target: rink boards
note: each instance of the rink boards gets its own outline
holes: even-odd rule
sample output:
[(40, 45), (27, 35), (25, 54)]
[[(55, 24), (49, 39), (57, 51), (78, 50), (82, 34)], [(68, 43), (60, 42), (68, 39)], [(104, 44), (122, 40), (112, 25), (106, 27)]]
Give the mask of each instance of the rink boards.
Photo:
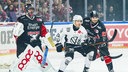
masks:
[[(113, 34), (114, 29), (116, 28), (118, 32), (116, 37), (113, 42), (110, 42), (109, 44), (109, 48), (128, 48), (128, 22), (104, 22), (107, 29), (107, 32), (108, 38), (111, 38)], [(14, 22), (5, 22), (7, 23), (3, 22), (0, 22), (0, 55), (11, 54), (11, 53), (15, 53), (16, 48), (15, 41), (14, 37), (13, 36), (12, 31), (14, 26)], [(50, 30), (51, 34), (51, 35), (54, 41), (55, 41), (55, 37), (58, 31), (70, 24), (72, 23), (70, 22), (45, 22), (45, 24), (49, 32)], [(55, 48), (50, 48), (50, 50), (55, 50)]]

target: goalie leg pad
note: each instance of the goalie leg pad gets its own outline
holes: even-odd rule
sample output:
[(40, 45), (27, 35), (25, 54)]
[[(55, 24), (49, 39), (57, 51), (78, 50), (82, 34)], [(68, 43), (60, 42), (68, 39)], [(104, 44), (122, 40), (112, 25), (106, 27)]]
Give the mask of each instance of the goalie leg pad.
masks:
[(36, 50), (36, 54), (34, 55), (36, 58), (36, 59), (40, 65), (42, 62), (43, 57), (38, 50), (37, 52)]
[(34, 50), (32, 50), (33, 48), (33, 46), (32, 48), (29, 44), (26, 49), (21, 55), (19, 58), (18, 69), (21, 71), (23, 71), (27, 66), (29, 62), (33, 57), (34, 53)]
[(28, 45), (25, 50), (25, 51), (20, 54), (18, 59), (14, 60), (16, 61), (14, 62), (13, 63), (10, 67), (10, 71), (13, 72), (21, 72), (25, 70), (29, 63), (29, 60), (30, 62), (34, 55), (34, 50), (31, 50), (34, 48), (32, 46)]

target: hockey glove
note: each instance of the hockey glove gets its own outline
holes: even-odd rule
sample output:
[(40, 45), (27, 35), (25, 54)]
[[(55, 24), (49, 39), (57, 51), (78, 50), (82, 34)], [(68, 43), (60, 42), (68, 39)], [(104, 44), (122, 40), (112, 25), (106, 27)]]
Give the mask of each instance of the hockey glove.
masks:
[(96, 43), (96, 39), (94, 38), (88, 38), (86, 41), (87, 44), (95, 44)]
[(63, 47), (62, 43), (58, 43), (54, 46), (56, 46), (56, 51), (58, 52), (62, 52)]

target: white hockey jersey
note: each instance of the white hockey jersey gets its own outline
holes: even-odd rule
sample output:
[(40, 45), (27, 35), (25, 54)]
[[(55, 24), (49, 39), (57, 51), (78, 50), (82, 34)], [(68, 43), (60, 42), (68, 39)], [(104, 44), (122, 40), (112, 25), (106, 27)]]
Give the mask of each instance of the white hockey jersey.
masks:
[(62, 41), (64, 37), (65, 42), (68, 43), (76, 45), (81, 45), (82, 42), (85, 42), (83, 41), (87, 39), (87, 32), (83, 26), (79, 26), (81, 27), (76, 31), (74, 31), (73, 26), (73, 24), (70, 24), (70, 25), (65, 28), (66, 27), (62, 28), (62, 29), (57, 35), (56, 37), (58, 38), (56, 38), (57, 42), (61, 42), (63, 45), (63, 41)]

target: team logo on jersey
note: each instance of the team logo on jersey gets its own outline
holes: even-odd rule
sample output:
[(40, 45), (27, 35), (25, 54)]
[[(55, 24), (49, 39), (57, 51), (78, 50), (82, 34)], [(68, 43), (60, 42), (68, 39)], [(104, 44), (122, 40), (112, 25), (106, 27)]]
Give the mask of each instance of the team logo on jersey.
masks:
[(82, 34), (84, 33), (80, 30), (78, 30), (78, 34)]
[(99, 32), (96, 28), (95, 31), (94, 29), (95, 33), (99, 33)]
[(35, 41), (33, 40), (37, 40), (38, 34), (34, 34), (36, 35), (30, 35), (31, 37), (30, 42)]
[(72, 44), (78, 44), (82, 41), (76, 36), (75, 36), (71, 38), (70, 41)]
[(38, 23), (33, 23), (35, 24), (29, 23), (28, 24), (27, 29), (30, 30), (36, 30), (40, 29), (40, 25), (39, 27)]

